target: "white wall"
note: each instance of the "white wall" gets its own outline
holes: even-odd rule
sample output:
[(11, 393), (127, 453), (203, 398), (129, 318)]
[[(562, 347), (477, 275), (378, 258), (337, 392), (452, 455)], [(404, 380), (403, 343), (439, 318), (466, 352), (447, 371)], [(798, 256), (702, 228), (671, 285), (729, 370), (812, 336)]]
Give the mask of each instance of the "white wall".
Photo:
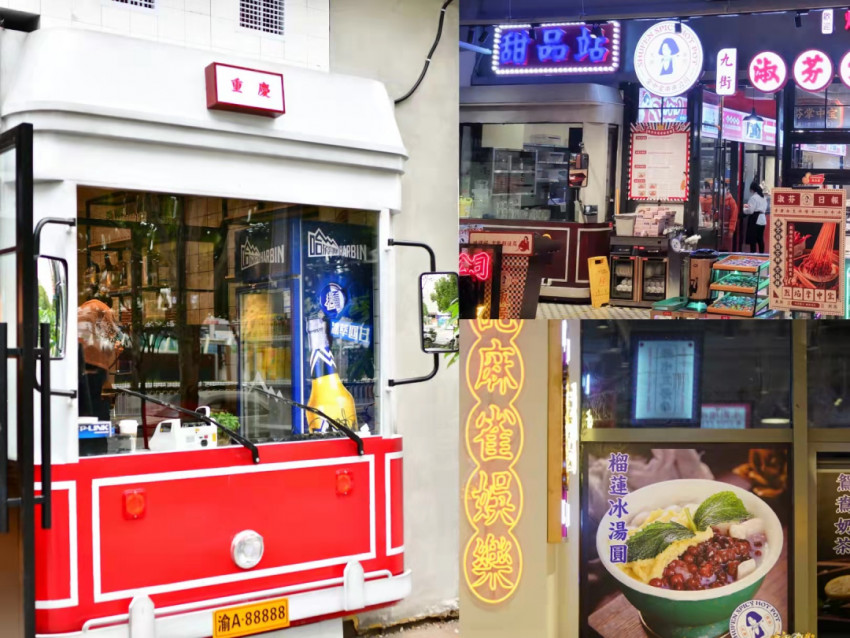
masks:
[[(458, 592), (458, 393), (459, 365), (447, 368), (442, 360), (440, 373), (431, 382), (394, 388), (395, 420), (399, 431), (404, 437), (405, 561), (413, 576), (413, 595), (396, 606), (364, 616), (361, 625), (386, 624), (409, 618), (440, 613), (456, 607)], [(405, 169), (402, 212), (394, 218), (394, 238), (428, 243), (436, 250), (438, 270), (457, 271), (458, 87), (457, 2), (449, 6), (442, 39), (424, 81), (412, 98), (396, 107), (397, 120), (410, 158)], [(401, 96), (415, 83), (434, 38), (442, 0), (346, 0), (331, 3), (331, 71), (372, 77), (385, 82), (391, 97)], [(392, 353), (393, 375), (418, 376), (430, 371), (431, 360), (419, 351), (417, 275), (429, 266), (424, 252), (413, 249), (396, 249), (396, 353)]]
[(59, 26), (73, 26), (194, 47), (238, 54), (269, 61), (323, 70), (328, 70), (329, 41), (328, 34), (329, 0), (285, 0), (284, 19), (284, 36), (274, 35), (241, 27), (239, 23), (239, 0), (155, 0), (155, 9), (135, 7), (113, 0), (0, 0), (0, 9), (10, 9), (40, 15), (40, 28)]

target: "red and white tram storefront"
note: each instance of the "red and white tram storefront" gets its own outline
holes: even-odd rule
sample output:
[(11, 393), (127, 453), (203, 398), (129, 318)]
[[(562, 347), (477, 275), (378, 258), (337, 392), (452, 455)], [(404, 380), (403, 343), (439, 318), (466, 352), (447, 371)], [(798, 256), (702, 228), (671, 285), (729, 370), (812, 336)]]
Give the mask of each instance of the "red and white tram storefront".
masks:
[[(247, 635), (260, 630), (287, 637), (341, 636), (341, 616), (399, 601), (411, 591), (411, 575), (404, 567), (402, 443), (394, 428), (391, 366), (394, 341), (392, 307), (394, 275), (391, 213), (400, 210), (400, 184), (405, 153), (385, 89), (377, 82), (299, 69), (262, 69), (284, 74), (287, 113), (277, 119), (207, 109), (204, 71), (213, 61), (240, 67), (257, 67), (230, 56), (78, 30), (49, 29), (28, 34), (0, 32), (3, 137), (0, 145), (0, 322), (8, 325), (5, 375), (8, 409), (0, 401), (4, 472), (10, 477), (2, 492), (0, 562), (19, 577), (15, 587), (1, 587), (4, 635), (180, 638)], [(52, 353), (66, 343), (62, 358), (47, 359), (34, 326), (58, 308), (53, 291), (30, 292), (26, 282), (62, 280), (60, 260), (45, 270), (37, 254), (67, 261), (67, 335), (50, 334)], [(297, 406), (317, 406), (317, 388), (346, 395), (329, 401), (351, 406), (345, 422), (359, 438), (314, 429), (315, 415)], [(220, 445), (221, 431), (202, 422), (182, 427), (177, 414), (161, 402), (235, 421), (244, 444)], [(316, 382), (318, 368), (340, 382), (345, 389)], [(92, 335), (111, 344), (91, 355)], [(398, 285), (415, 285), (414, 275), (398, 275)], [(113, 437), (98, 429), (121, 421)], [(160, 400), (143, 402), (123, 388)]]

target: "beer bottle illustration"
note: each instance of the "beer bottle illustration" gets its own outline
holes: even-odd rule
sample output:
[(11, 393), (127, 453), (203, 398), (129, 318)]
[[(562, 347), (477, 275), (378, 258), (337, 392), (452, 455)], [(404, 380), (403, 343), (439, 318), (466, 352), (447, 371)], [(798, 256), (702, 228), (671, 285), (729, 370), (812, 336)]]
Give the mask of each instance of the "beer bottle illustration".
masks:
[[(307, 329), (311, 353), (310, 360), (312, 387), (307, 405), (318, 410), (356, 431), (357, 427), (356, 411), (353, 397), (343, 384), (339, 376), (333, 356), (330, 349), (324, 320), (320, 318), (307, 320)], [(327, 431), (330, 427), (325, 419), (315, 413), (306, 413), (308, 433)]]

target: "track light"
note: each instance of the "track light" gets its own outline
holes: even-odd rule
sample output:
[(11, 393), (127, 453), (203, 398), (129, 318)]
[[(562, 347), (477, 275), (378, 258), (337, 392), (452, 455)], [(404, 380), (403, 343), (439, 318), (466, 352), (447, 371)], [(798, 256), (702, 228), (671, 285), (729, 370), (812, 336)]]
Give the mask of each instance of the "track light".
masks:
[(678, 20), (675, 24), (674, 29), (675, 33), (681, 33), (682, 31), (682, 22)]
[(802, 14), (798, 11), (795, 15), (795, 27), (797, 28), (801, 28), (802, 26)]

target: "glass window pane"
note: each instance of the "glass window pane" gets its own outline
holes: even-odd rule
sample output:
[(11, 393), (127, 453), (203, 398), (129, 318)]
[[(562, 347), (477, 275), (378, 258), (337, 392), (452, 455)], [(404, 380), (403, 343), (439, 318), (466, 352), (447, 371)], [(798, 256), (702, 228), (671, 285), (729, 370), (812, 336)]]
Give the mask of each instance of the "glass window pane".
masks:
[[(81, 379), (80, 415), (105, 420), (136, 419), (151, 438), (160, 436), (155, 427), (164, 419), (198, 420), (171, 409), (111, 391), (111, 387), (130, 389), (190, 410), (207, 405), (215, 418), (256, 442), (284, 441), (312, 436), (339, 436), (323, 418), (294, 407), (291, 400), (318, 409), (353, 429), (374, 432), (379, 419), (375, 388), (377, 369), (377, 213), (242, 200), (149, 193), (127, 193), (81, 188), (79, 198), (79, 333), (86, 372)], [(171, 449), (154, 443), (153, 449)]]
[(794, 121), (794, 128), (801, 129), (822, 129), (826, 127), (826, 93), (823, 91), (815, 93), (811, 93), (797, 88), (795, 96)]
[(845, 321), (822, 321), (806, 322), (808, 334), (807, 358), (808, 372), (808, 415), (810, 427), (828, 428), (850, 426), (850, 324)]
[(780, 321), (718, 322), (582, 321), (582, 426), (597, 428), (684, 425), (711, 428), (790, 427), (791, 357), (790, 323)]
[(796, 168), (826, 170), (843, 170), (850, 167), (847, 156), (847, 144), (794, 144), (792, 151), (792, 166)]

